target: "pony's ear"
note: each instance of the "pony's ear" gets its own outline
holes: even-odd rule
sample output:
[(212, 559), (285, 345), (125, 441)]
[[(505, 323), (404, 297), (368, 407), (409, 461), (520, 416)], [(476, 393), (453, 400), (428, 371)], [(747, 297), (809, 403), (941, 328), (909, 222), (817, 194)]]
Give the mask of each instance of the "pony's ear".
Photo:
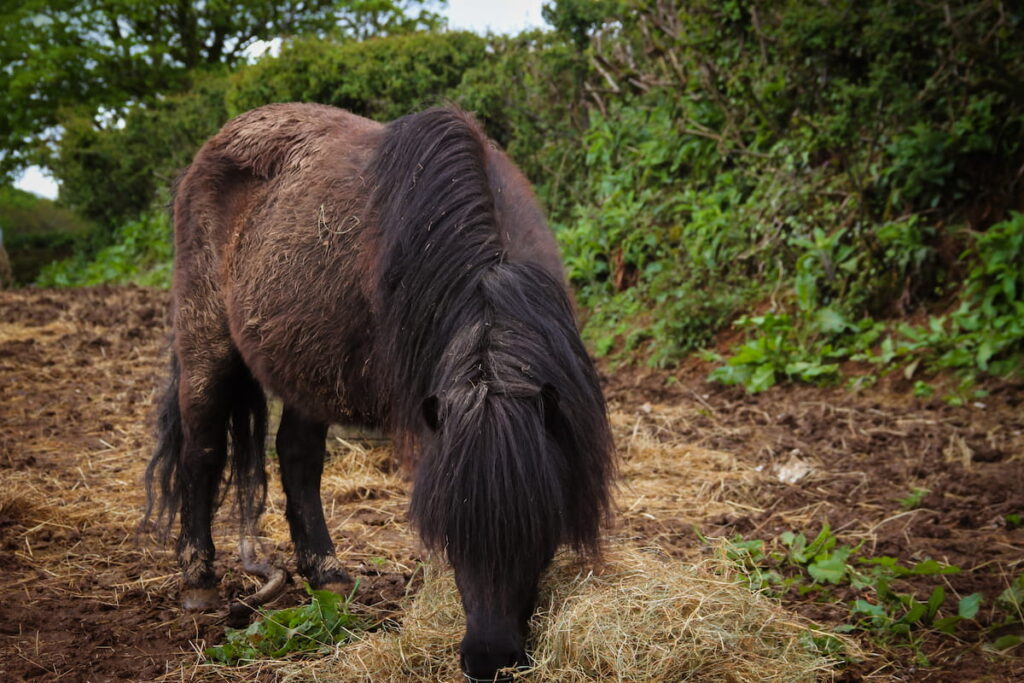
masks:
[(440, 426), (439, 405), (439, 401), (436, 395), (432, 395), (423, 400), (422, 409), (424, 420), (432, 431), (437, 432)]
[(559, 408), (560, 397), (556, 388), (552, 384), (545, 383), (542, 387), (540, 394), (543, 406), (545, 423), (549, 429), (561, 424), (562, 417)]

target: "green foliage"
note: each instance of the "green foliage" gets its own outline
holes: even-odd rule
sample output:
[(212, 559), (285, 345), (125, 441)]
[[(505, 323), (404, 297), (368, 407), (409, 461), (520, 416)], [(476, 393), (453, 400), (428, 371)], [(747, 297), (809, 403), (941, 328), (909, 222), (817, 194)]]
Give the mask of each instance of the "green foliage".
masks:
[(617, 0), (558, 0), (560, 1), (545, 4), (542, 9), (542, 15), (546, 22), (554, 27), (556, 31), (566, 36), (576, 45), (577, 49), (582, 50), (588, 45), (591, 34), (607, 20), (615, 18), (623, 8)]
[(277, 58), (267, 58), (236, 73), (226, 99), (229, 112), (233, 115), (272, 102), (306, 101), (338, 106), (358, 114), (381, 120), (389, 120), (441, 102), (460, 83), (465, 70), (485, 59), (486, 41), (473, 34), (464, 31), (439, 34), (422, 33), (340, 44), (316, 38), (299, 39), (288, 43)]
[(514, 37), (496, 36), (490, 37), (486, 58), (465, 73), (452, 99), (474, 112), (489, 134), (507, 151), (537, 188), (553, 217), (561, 216), (575, 205), (577, 196), (588, 184), (578, 139), (588, 124), (588, 115), (580, 94), (586, 72), (585, 57), (558, 35), (539, 31), (529, 31)]
[(974, 243), (963, 255), (964, 260), (972, 264), (965, 280), (959, 305), (951, 314), (930, 317), (926, 325), (899, 324), (877, 349), (853, 357), (858, 360), (865, 360), (881, 365), (905, 362), (908, 368), (915, 368), (922, 363), (933, 370), (952, 369), (959, 373), (965, 386), (969, 386), (980, 372), (1000, 376), (1021, 372), (1024, 347), (1024, 248), (1024, 215), (1013, 211), (1007, 220), (998, 223), (975, 237)]
[(100, 128), (102, 119), (114, 120), (131, 105), (154, 103), (162, 96), (187, 88), (195, 71), (243, 62), (245, 49), (257, 40), (283, 36), (330, 32), (337, 38), (351, 40), (382, 32), (396, 32), (438, 27), (440, 19), (425, 0), (248, 0), (195, 2), (91, 0), (30, 0), (5, 4), (0, 14), (0, 89), (0, 180), (27, 163), (50, 164), (52, 145), (69, 116), (90, 119)]
[(1004, 617), (995, 630), (997, 634), (1004, 630), (1010, 630), (1010, 632), (999, 635), (991, 642), (991, 649), (997, 651), (1007, 651), (1020, 645), (1024, 640), (1021, 636), (1019, 628), (1006, 629), (1005, 627), (1016, 626), (1024, 622), (1024, 571), (1013, 578), (1010, 584), (997, 598), (996, 602)]
[(225, 629), (225, 643), (203, 650), (206, 660), (219, 664), (234, 665), (261, 659), (278, 659), (289, 656), (329, 653), (336, 645), (355, 639), (368, 625), (349, 611), (351, 600), (330, 591), (311, 590), (307, 585), (306, 590), (310, 597), (310, 604), (273, 611), (261, 610), (260, 617), (246, 629)]
[(345, 2), (335, 2), (336, 12), (333, 25), (327, 33), (334, 39), (343, 42), (364, 40), (375, 37), (399, 35), (423, 31), (435, 31), (441, 29), (445, 23), (443, 16), (436, 10), (447, 4), (447, 0), (345, 0)]
[(85, 117), (67, 118), (58, 156), (53, 163), (54, 172), (61, 184), (61, 200), (108, 230), (133, 218), (157, 204), (168, 205), (170, 189), (178, 173), (187, 166), (203, 141), (218, 130), (227, 117), (224, 98), (229, 84), (225, 75), (211, 72), (197, 73), (193, 74), (189, 90), (164, 97), (146, 106), (133, 106), (124, 113), (124, 126), (97, 127), (92, 119)]
[[(1008, 219), (994, 225), (974, 238), (974, 243), (963, 255), (966, 262), (973, 263), (962, 286), (960, 304), (951, 314), (930, 317), (926, 325), (897, 324), (885, 335), (886, 326), (867, 318), (853, 325), (832, 307), (819, 303), (814, 275), (806, 276), (799, 263), (793, 292), (797, 310), (804, 314), (803, 321), (792, 321), (788, 315), (769, 313), (763, 316), (738, 318), (735, 325), (752, 331), (749, 340), (737, 348), (725, 364), (712, 372), (711, 378), (727, 384), (743, 384), (751, 393), (770, 387), (780, 375), (813, 383), (835, 376), (839, 365), (825, 361), (853, 360), (870, 362), (883, 370), (902, 364), (909, 379), (921, 367), (934, 372), (951, 368), (961, 374), (961, 388), (970, 387), (979, 373), (1003, 376), (1021, 372), (1024, 347), (1024, 229), (1024, 215), (1013, 211)], [(924, 253), (917, 240), (905, 237), (906, 225), (889, 224), (878, 234), (894, 246), (887, 262), (908, 265), (921, 262)], [(933, 388), (919, 380), (914, 387), (915, 395), (930, 396)], [(956, 394), (946, 398), (954, 402), (961, 400)], [(850, 307), (850, 297), (846, 297), (845, 306)]]
[(40, 235), (67, 234), (76, 234), (88, 230), (88, 224), (78, 216), (52, 201), (10, 186), (0, 186), (0, 225), (4, 230), (4, 240), (7, 245), (16, 237), (26, 237)]
[(44, 287), (66, 287), (94, 285), (104, 283), (133, 283), (150, 286), (169, 287), (170, 281), (172, 249), (170, 237), (171, 228), (168, 216), (163, 212), (151, 212), (119, 226), (113, 233), (113, 242), (97, 251), (82, 250), (66, 260), (54, 262), (43, 268), (35, 284)]
[(659, 365), (703, 344), (737, 313), (772, 302), (765, 313), (741, 316), (736, 322), (747, 338), (714, 377), (759, 391), (783, 380), (837, 381), (842, 361), (871, 352), (888, 330), (885, 320), (948, 300), (960, 283), (955, 252), (969, 246), (975, 233), (957, 229), (980, 206), (995, 206), (997, 220), (1021, 185), (1016, 172), (1024, 158), (1024, 102), (1009, 93), (1020, 73), (1021, 42), (1011, 39), (1023, 16), (994, 2), (948, 4), (945, 9), (908, 3), (723, 3), (695, 0), (670, 5), (636, 0), (616, 10), (563, 0), (546, 11), (570, 47), (561, 74), (566, 85), (583, 73), (570, 93), (577, 101), (566, 110), (588, 115), (553, 148), (540, 144), (532, 157), (550, 160), (541, 168), (560, 182), (540, 186), (562, 242), (570, 277), (589, 316), (586, 333), (599, 353), (641, 352)]
[(279, 58), (266, 58), (229, 76), (219, 71), (192, 72), (189, 89), (125, 109), (122, 125), (97, 126), (91, 117), (69, 115), (53, 169), (61, 184), (61, 200), (101, 226), (113, 227), (133, 218), (157, 204), (168, 204), (172, 182), (207, 138), (216, 132), (231, 115), (275, 101), (312, 101), (338, 105), (364, 115), (388, 119), (440, 102), (460, 81), (465, 70), (484, 58), (484, 40), (469, 33), (402, 35), (356, 43), (339, 44), (319, 38), (300, 39), (286, 47)]
[(82, 218), (53, 202), (9, 186), (1, 186), (0, 191), (0, 229), (3, 233), (2, 244), (10, 260), (14, 282), (24, 284), (33, 281), (43, 266), (54, 260), (70, 256), (76, 246), (91, 229)]
[[(747, 247), (743, 179), (731, 172), (723, 172), (716, 187), (680, 186), (680, 177), (688, 173), (705, 173), (714, 165), (713, 145), (708, 140), (679, 137), (676, 133), (679, 101), (667, 96), (651, 103), (650, 108), (612, 106), (606, 114), (592, 111), (589, 126), (583, 136), (582, 173), (589, 181), (565, 219), (554, 224), (564, 250), (568, 279), (577, 286), (580, 304), (599, 313), (588, 321), (590, 339), (608, 339), (608, 349), (620, 342), (622, 350), (635, 351), (640, 343), (653, 364), (664, 364), (677, 356), (680, 350), (699, 346), (740, 307), (751, 288), (740, 252)], [(615, 310), (616, 318), (600, 317), (602, 308)], [(613, 320), (618, 329), (608, 330), (607, 321)], [(626, 328), (631, 330), (627, 339), (618, 333)]]
[(907, 567), (891, 556), (865, 557), (860, 555), (861, 546), (852, 547), (840, 545), (826, 523), (812, 541), (802, 533), (784, 532), (771, 546), (758, 539), (747, 540), (737, 536), (726, 544), (726, 556), (742, 569), (739, 577), (753, 589), (779, 595), (794, 591), (799, 595), (815, 594), (817, 600), (836, 602), (852, 592), (856, 596), (849, 604), (849, 623), (837, 628), (837, 632), (863, 631), (886, 640), (896, 640), (916, 645), (923, 631), (929, 629), (952, 635), (960, 622), (974, 619), (983, 603), (983, 594), (977, 593), (959, 598), (953, 612), (944, 589), (940, 584), (929, 591), (927, 599), (922, 601), (912, 592), (901, 592), (895, 587), (905, 580), (959, 573), (961, 569), (928, 559)]
[(902, 508), (906, 510), (911, 510), (920, 507), (924, 498), (931, 490), (919, 487), (914, 487), (909, 495), (899, 501)]
[[(384, 121), (450, 98), (472, 110), (533, 181), (563, 249), (566, 268), (585, 317), (584, 335), (598, 353), (663, 365), (711, 343), (731, 322), (743, 337), (720, 357), (712, 378), (760, 392), (782, 381), (838, 383), (850, 367), (868, 372), (852, 382), (861, 386), (888, 372), (901, 371), (920, 397), (936, 391), (935, 373), (954, 372), (960, 384), (945, 399), (968, 400), (977, 376), (1021, 373), (1022, 219), (1012, 210), (1024, 191), (1024, 102), (1017, 87), (1024, 78), (1024, 12), (999, 0), (822, 2), (601, 0), (555, 0), (543, 10), (555, 31), (483, 38), (463, 33), (407, 33), (440, 24), (431, 4), (414, 1), (363, 0), (312, 4), (279, 56), (227, 72), (213, 59), (188, 70), (170, 33), (160, 34), (174, 78), (124, 99), (92, 99), (78, 92), (59, 115), (65, 137), (52, 164), (62, 181), (64, 202), (108, 228), (124, 224), (167, 198), (163, 188), (226, 117), (269, 102), (297, 100), (327, 102)], [(12, 55), (64, 22), (65, 16), (12, 37)], [(201, 23), (221, 5), (209, 3), (191, 9)], [(347, 17), (336, 30), (319, 22), (326, 14)], [(243, 2), (240, 22), (259, 5)]]

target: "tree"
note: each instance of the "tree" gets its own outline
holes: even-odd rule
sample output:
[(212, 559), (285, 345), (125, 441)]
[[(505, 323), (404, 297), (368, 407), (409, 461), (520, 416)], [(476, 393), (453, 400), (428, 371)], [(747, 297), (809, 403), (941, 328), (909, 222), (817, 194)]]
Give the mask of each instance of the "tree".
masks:
[(290, 35), (319, 34), (344, 39), (438, 27), (442, 19), (431, 9), (447, 0), (150, 0), (3, 0), (0, 4), (0, 121), (0, 181), (9, 180), (13, 173), (31, 162), (49, 166), (62, 121), (71, 115), (90, 117), (99, 128), (116, 121), (129, 104), (144, 104), (188, 86), (190, 72), (221, 65), (235, 65), (244, 59), (246, 49), (258, 40)]

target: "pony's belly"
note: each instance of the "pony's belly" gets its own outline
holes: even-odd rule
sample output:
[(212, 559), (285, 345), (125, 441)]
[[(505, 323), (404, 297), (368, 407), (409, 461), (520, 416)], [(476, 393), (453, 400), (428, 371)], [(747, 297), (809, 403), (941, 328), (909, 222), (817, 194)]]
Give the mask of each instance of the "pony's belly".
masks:
[[(306, 297), (281, 296), (286, 290), (267, 288), (257, 305), (244, 306), (236, 299), (237, 312), (230, 316), (232, 338), (244, 361), (261, 385), (310, 418), (328, 422), (349, 422), (378, 423), (374, 388), (370, 371), (371, 325), (367, 315), (346, 315), (340, 309), (359, 308), (353, 303), (344, 307), (342, 299), (334, 299), (333, 304), (312, 292)], [(258, 299), (246, 297), (242, 300), (253, 301)]]
[(347, 423), (356, 422), (371, 425), (379, 424), (368, 379), (351, 372), (350, 363), (332, 363), (330, 358), (303, 350), (295, 350), (289, 353), (248, 359), (243, 353), (243, 358), (260, 384), (283, 400), (285, 404), (294, 408), (309, 418), (331, 423)]

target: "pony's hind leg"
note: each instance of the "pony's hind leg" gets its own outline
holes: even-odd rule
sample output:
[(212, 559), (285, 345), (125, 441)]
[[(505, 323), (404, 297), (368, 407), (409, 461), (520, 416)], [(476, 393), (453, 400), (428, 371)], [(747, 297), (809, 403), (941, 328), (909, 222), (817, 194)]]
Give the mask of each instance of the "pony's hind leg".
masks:
[(295, 548), (299, 571), (315, 589), (325, 589), (344, 594), (352, 588), (352, 580), (342, 567), (335, 554), (335, 550), (327, 529), (320, 494), (320, 484), (326, 450), (327, 427), (325, 423), (308, 420), (289, 407), (285, 406), (276, 438), (276, 446), (279, 459), (283, 486), (287, 497), (286, 514)]
[(182, 605), (185, 609), (196, 610), (215, 609), (219, 604), (213, 565), (215, 550), (211, 532), (211, 523), (221, 476), (227, 456), (227, 429), (228, 413), (222, 392), (211, 388), (202, 399), (190, 397), (183, 391), (179, 399), (182, 413), (183, 441), (178, 476), (181, 506), (181, 525), (177, 548), (177, 557), (183, 573)]

